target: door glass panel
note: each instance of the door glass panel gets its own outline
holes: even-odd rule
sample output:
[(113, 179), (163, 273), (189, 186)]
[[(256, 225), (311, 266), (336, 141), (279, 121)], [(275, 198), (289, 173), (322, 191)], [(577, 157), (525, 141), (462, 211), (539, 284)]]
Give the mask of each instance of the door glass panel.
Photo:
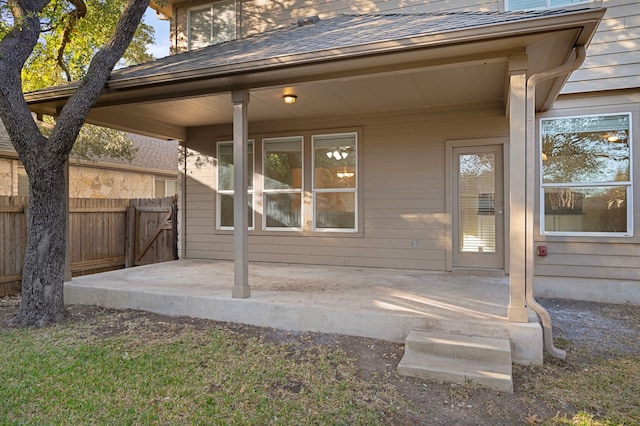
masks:
[(496, 247), (496, 157), (495, 153), (458, 154), (458, 163), (459, 177), (458, 181), (459, 207), (458, 215), (459, 221), (459, 251), (466, 253), (496, 253)]

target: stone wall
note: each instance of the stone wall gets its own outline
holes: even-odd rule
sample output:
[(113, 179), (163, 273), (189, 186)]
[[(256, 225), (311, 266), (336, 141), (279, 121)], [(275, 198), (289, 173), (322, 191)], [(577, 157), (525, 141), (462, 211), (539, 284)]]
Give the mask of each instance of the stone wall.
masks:
[(13, 160), (5, 159), (0, 159), (0, 196), (9, 196), (13, 195), (14, 179), (14, 174), (13, 172), (14, 168), (13, 164)]
[(149, 174), (109, 170), (85, 167), (70, 166), (69, 177), (70, 183), (69, 187), (70, 197), (75, 198), (154, 198), (154, 175)]
[[(69, 195), (73, 198), (155, 198), (155, 175), (150, 173), (134, 172), (104, 169), (92, 167), (81, 167), (71, 165), (69, 171)], [(19, 193), (18, 186), (18, 176), (24, 176), (24, 169), (18, 167), (19, 161), (4, 158), (0, 158), (0, 196), (28, 195)], [(21, 192), (27, 192), (26, 185)]]

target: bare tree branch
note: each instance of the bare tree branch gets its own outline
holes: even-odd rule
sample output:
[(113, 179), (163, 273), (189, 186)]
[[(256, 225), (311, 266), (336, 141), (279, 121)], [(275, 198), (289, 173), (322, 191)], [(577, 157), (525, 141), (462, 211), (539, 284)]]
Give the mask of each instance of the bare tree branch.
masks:
[(56, 60), (59, 66), (63, 71), (68, 82), (72, 82), (72, 77), (68, 67), (64, 60), (64, 53), (67, 46), (71, 41), (71, 37), (79, 20), (85, 17), (87, 13), (87, 7), (83, 0), (69, 0), (74, 5), (75, 9), (70, 12), (65, 23), (61, 43)]
[(119, 20), (113, 35), (103, 48), (99, 50), (93, 58), (86, 75), (79, 87), (63, 108), (57, 120), (58, 125), (53, 130), (50, 137), (51, 151), (61, 159), (66, 159), (81, 128), (87, 115), (107, 82), (111, 72), (126, 50), (151, 0), (129, 0)]

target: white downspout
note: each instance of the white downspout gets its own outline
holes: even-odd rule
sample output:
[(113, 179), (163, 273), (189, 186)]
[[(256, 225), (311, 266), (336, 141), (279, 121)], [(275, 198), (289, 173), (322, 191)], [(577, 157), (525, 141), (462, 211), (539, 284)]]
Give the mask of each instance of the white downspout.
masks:
[[(544, 346), (548, 353), (554, 357), (564, 360), (566, 356), (566, 352), (555, 347), (553, 341), (551, 317), (545, 308), (538, 304), (534, 296), (534, 273), (533, 268), (534, 262), (533, 257), (534, 253), (533, 246), (533, 217), (534, 193), (532, 185), (527, 192), (527, 204), (531, 208), (527, 208), (526, 256), (525, 294), (526, 303), (539, 316), (543, 329)], [(574, 71), (582, 65), (586, 56), (586, 50), (584, 46), (575, 46), (576, 56), (575, 60), (555, 68), (539, 73), (530, 76), (527, 81), (527, 96), (526, 115), (527, 127), (525, 139), (525, 143), (528, 159), (535, 158), (534, 152), (535, 142), (535, 89), (537, 84), (542, 81), (564, 75)], [(527, 167), (527, 183), (531, 184), (534, 180), (534, 167)]]

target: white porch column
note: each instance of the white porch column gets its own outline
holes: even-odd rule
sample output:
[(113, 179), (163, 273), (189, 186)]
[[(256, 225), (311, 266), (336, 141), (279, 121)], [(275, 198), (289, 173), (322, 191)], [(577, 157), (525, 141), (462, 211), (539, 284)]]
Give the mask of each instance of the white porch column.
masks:
[(528, 318), (525, 296), (525, 289), (527, 262), (526, 252), (527, 248), (527, 189), (533, 190), (526, 185), (527, 174), (526, 169), (532, 166), (527, 164), (526, 145), (526, 109), (527, 57), (523, 55), (510, 57), (509, 94), (509, 103), (508, 110), (510, 130), (509, 155), (509, 226), (509, 272), (510, 298), (508, 308), (508, 320), (514, 322), (527, 322)]
[(233, 145), (234, 167), (234, 284), (232, 294), (232, 298), (246, 298), (250, 296), (250, 287), (248, 283), (248, 199), (247, 193), (248, 187), (247, 171), (248, 167), (247, 157), (248, 151), (248, 114), (249, 92), (245, 90), (237, 90), (232, 92), (233, 112)]

